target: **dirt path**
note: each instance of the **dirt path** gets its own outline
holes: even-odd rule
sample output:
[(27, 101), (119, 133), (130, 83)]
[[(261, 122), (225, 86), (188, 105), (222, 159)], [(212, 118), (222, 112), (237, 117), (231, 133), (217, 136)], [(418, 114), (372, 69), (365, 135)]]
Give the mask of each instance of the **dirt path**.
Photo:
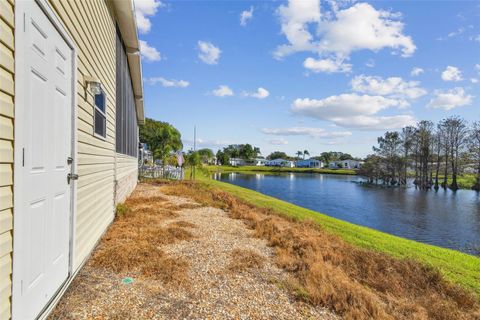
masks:
[[(188, 261), (187, 282), (179, 285), (167, 284), (159, 280), (151, 279), (126, 273), (117, 273), (95, 266), (90, 260), (81, 271), (68, 291), (52, 314), (50, 319), (336, 319), (329, 311), (294, 300), (281, 285), (287, 278), (286, 273), (274, 265), (273, 260), (274, 253), (264, 240), (252, 237), (252, 233), (241, 220), (232, 219), (222, 210), (210, 207), (180, 209), (177, 215), (163, 219), (160, 223), (161, 226), (177, 225), (182, 226), (194, 235), (191, 239), (164, 245), (160, 248), (169, 256)], [(166, 206), (180, 206), (191, 202), (187, 199), (165, 195), (161, 193), (158, 187), (141, 183), (131, 197), (142, 197), (161, 196), (167, 198)], [(124, 277), (133, 277), (133, 283), (123, 284)]]

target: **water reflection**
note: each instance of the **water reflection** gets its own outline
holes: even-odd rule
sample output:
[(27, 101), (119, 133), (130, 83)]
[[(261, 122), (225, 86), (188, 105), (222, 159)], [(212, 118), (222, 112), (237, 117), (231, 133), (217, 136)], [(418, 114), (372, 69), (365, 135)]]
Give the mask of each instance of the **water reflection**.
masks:
[(373, 187), (359, 183), (363, 180), (358, 177), (335, 175), (307, 174), (292, 173), (272, 175), (229, 173), (227, 174), (214, 174), (214, 178), (258, 191), (334, 217), (403, 237), (426, 243), (437, 245), (479, 255), (480, 251), (480, 197), (478, 193), (470, 190), (460, 190), (456, 192), (448, 190), (429, 191), (417, 190), (413, 187), (405, 188), (391, 188)]

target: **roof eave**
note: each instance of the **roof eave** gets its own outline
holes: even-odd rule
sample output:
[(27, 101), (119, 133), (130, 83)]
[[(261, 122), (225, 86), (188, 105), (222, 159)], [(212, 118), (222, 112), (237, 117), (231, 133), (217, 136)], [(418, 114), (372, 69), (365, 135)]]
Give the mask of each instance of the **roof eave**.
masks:
[(134, 93), (137, 118), (138, 124), (144, 124), (145, 118), (144, 111), (143, 86), (140, 47), (137, 30), (133, 1), (119, 0), (110, 0), (113, 6), (116, 19), (123, 41), (126, 47), (128, 64)]

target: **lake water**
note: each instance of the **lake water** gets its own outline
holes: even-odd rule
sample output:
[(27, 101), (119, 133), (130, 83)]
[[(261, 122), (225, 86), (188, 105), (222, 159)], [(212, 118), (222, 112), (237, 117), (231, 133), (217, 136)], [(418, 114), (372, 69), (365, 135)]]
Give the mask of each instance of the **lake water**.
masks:
[(362, 178), (354, 176), (315, 174), (291, 173), (270, 175), (258, 174), (224, 173), (214, 175), (215, 179), (241, 186), (320, 212), (333, 217), (402, 237), (426, 243), (457, 250), (480, 256), (480, 193), (468, 190), (460, 190), (456, 192), (441, 189), (436, 192), (432, 190), (427, 191), (417, 190), (413, 187), (405, 188), (388, 188), (361, 184)]

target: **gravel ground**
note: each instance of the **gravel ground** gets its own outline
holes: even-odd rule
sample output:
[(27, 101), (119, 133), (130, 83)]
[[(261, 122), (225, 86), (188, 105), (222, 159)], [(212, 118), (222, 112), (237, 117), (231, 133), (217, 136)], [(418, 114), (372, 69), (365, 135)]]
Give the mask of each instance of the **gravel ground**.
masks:
[[(252, 237), (252, 231), (248, 229), (242, 221), (229, 218), (224, 210), (208, 207), (198, 208), (181, 210), (178, 216), (163, 220), (165, 225), (182, 221), (194, 224), (188, 230), (194, 235), (193, 239), (163, 246), (162, 250), (172, 257), (183, 257), (189, 262), (188, 281), (180, 285), (165, 284), (157, 280), (146, 279), (133, 272), (129, 274), (118, 274), (95, 267), (88, 261), (51, 315), (49, 319), (338, 319), (328, 310), (297, 301), (280, 285), (288, 278), (287, 274), (275, 266), (273, 249), (267, 246), (266, 241)], [(230, 268), (232, 261), (232, 251), (238, 249), (251, 251), (261, 256), (264, 261), (261, 267), (252, 268), (245, 271), (235, 271)], [(159, 191), (159, 187), (141, 183), (132, 196), (144, 196), (160, 195), (166, 197), (171, 204), (179, 205), (192, 202), (188, 199), (164, 195)], [(135, 282), (128, 284), (121, 283), (125, 277), (132, 277)]]

